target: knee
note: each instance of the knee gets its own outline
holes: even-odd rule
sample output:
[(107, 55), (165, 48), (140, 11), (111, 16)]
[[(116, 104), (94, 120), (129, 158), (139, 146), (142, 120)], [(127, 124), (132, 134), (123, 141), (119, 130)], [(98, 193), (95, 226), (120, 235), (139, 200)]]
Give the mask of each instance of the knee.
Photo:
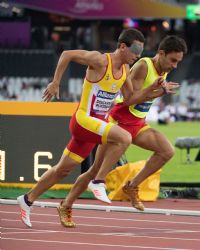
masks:
[(120, 142), (118, 143), (122, 144), (126, 149), (132, 142), (132, 137), (130, 133), (126, 131), (124, 131), (120, 138)]
[(165, 162), (166, 162), (170, 160), (174, 155), (175, 154), (175, 150), (173, 146), (172, 145), (169, 147), (164, 151), (163, 150), (162, 157)]
[(169, 160), (174, 156), (175, 152), (175, 150), (173, 146), (172, 145), (169, 151), (168, 150), (167, 156)]

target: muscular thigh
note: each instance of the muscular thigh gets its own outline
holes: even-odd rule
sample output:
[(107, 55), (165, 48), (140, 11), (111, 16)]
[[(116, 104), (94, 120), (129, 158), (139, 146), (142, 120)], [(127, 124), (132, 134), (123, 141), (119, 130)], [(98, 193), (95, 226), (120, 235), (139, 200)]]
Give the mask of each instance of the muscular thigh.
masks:
[(110, 143), (116, 142), (121, 143), (126, 143), (126, 142), (130, 144), (131, 144), (131, 139), (132, 139), (131, 135), (129, 131), (115, 124), (116, 125), (113, 125), (109, 131), (107, 140), (109, 144)]
[(79, 164), (76, 160), (74, 160), (67, 155), (63, 154), (61, 158), (56, 166), (56, 168), (63, 171), (67, 171), (69, 172), (75, 167)]
[(95, 117), (87, 116), (84, 112), (78, 111), (77, 112), (72, 118), (70, 122), (70, 129), (74, 137), (78, 138), (83, 141), (87, 141), (92, 143), (103, 144), (107, 143), (107, 137), (110, 130), (114, 124), (106, 120), (102, 120)]
[(172, 146), (168, 139), (167, 139), (165, 135), (154, 129), (150, 128), (138, 134), (132, 142), (134, 144), (145, 149), (156, 152), (163, 151), (167, 151), (172, 148)]

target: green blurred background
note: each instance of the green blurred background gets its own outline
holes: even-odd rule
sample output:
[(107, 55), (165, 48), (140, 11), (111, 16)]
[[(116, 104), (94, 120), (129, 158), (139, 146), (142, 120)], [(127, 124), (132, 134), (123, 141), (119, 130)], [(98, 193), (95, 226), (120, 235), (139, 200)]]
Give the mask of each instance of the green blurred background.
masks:
[[(173, 158), (163, 167), (161, 174), (161, 183), (164, 182), (193, 182), (200, 183), (200, 161), (194, 161), (198, 153), (199, 149), (197, 148), (191, 149), (190, 152), (192, 163), (190, 164), (186, 163), (186, 149), (181, 149), (175, 148), (175, 154)], [(200, 137), (200, 122), (177, 122), (175, 123), (171, 123), (167, 125), (159, 125), (152, 122), (151, 127), (156, 129), (165, 134), (174, 146), (177, 137)], [(127, 151), (126, 156), (129, 162), (135, 162), (141, 160), (145, 160), (149, 158), (152, 152), (145, 150), (133, 145), (131, 145)]]

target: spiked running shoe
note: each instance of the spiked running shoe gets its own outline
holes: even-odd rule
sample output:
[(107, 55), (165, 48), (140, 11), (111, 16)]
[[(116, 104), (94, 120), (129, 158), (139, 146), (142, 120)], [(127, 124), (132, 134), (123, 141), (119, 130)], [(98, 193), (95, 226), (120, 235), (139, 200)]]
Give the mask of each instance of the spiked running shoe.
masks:
[(62, 201), (59, 206), (58, 208), (57, 206), (57, 209), (60, 219), (61, 224), (65, 227), (72, 227), (70, 228), (76, 227), (76, 225), (72, 220), (72, 208), (67, 208), (62, 206)]
[(24, 195), (20, 196), (17, 199), (18, 203), (20, 207), (20, 217), (23, 223), (27, 226), (31, 228), (32, 226), (30, 219), (30, 215), (31, 207), (27, 205), (24, 199)]
[(89, 190), (92, 191), (92, 192), (97, 199), (106, 203), (109, 203), (110, 205), (111, 202), (107, 195), (105, 187), (105, 184), (103, 183), (94, 184), (91, 180), (88, 186)]
[(128, 196), (131, 202), (133, 207), (141, 211), (144, 211), (144, 206), (142, 202), (140, 201), (138, 193), (139, 191), (138, 187), (133, 188), (133, 187), (130, 186), (130, 180), (122, 189), (124, 193)]

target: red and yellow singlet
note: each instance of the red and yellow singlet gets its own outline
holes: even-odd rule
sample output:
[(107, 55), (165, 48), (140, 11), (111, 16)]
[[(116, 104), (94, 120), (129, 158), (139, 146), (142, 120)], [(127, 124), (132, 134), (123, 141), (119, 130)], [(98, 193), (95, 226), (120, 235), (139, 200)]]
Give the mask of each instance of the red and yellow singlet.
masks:
[(107, 53), (108, 63), (104, 76), (100, 80), (96, 82), (92, 82), (85, 78), (84, 81), (82, 94), (80, 103), (78, 109), (71, 119), (70, 124), (70, 129), (72, 133), (72, 138), (64, 152), (66, 154), (71, 158), (79, 162), (83, 160), (88, 156), (93, 147), (97, 144), (103, 144), (107, 143), (107, 136), (110, 129), (114, 124), (107, 121), (106, 117), (108, 112), (112, 106), (119, 91), (126, 79), (126, 72), (125, 65), (122, 65), (122, 73), (121, 78), (117, 79), (113, 76), (111, 55)]

